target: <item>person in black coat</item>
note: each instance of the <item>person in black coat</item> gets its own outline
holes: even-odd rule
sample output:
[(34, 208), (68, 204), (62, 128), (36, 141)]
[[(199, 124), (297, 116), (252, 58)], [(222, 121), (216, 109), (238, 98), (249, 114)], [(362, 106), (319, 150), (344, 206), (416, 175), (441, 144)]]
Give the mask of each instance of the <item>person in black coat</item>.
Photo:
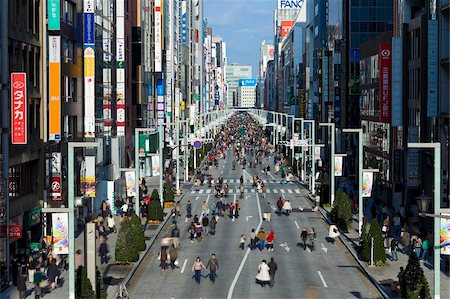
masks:
[(105, 237), (104, 239), (103, 237), (99, 248), (99, 254), (101, 258), (101, 264), (105, 263), (106, 265), (107, 261), (107, 256), (108, 252), (109, 252)]
[(25, 298), (26, 284), (26, 279), (27, 271), (25, 266), (20, 267), (19, 271), (17, 278), (17, 288), (19, 292), (19, 295), (20, 299), (21, 299)]
[(60, 271), (57, 266), (54, 260), (52, 260), (47, 270), (47, 274), (49, 283), (51, 284), (51, 288), (52, 290), (56, 288), (58, 279), (60, 274)]
[(274, 285), (274, 280), (275, 274), (277, 270), (277, 265), (274, 261), (274, 259), (272, 256), (271, 260), (268, 265), (270, 269), (269, 270), (270, 280), (269, 285), (271, 289)]

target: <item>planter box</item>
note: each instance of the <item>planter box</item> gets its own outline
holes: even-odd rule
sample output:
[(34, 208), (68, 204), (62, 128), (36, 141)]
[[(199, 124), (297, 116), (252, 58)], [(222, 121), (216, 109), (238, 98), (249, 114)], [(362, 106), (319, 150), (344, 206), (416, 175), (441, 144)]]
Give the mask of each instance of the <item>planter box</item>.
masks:
[(148, 224), (156, 224), (156, 225), (160, 224), (161, 221), (157, 220), (148, 220)]
[(164, 208), (172, 208), (174, 203), (175, 202), (164, 202)]

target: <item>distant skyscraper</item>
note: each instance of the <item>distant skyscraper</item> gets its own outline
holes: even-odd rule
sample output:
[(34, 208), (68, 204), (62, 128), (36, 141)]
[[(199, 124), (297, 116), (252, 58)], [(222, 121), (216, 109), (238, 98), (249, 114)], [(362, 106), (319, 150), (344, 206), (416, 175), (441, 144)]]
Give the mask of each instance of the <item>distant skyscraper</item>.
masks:
[[(252, 78), (252, 66), (249, 64), (245, 64), (234, 63), (226, 66), (226, 75), (228, 96), (227, 103), (228, 107), (237, 106), (238, 104), (235, 98), (237, 94), (238, 80), (244, 78)], [(232, 95), (235, 93), (235, 96)]]

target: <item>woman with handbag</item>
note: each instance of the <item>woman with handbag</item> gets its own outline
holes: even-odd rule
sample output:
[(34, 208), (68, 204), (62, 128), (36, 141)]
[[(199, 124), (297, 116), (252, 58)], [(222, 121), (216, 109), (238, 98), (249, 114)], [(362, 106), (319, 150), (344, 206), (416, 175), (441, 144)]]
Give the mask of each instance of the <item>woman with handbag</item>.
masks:
[(159, 256), (161, 271), (165, 271), (167, 267), (167, 263), (168, 257), (166, 249), (166, 247), (162, 246), (160, 251)]
[(200, 284), (200, 280), (202, 275), (201, 274), (202, 267), (205, 271), (206, 269), (206, 268), (202, 262), (200, 258), (201, 257), (197, 257), (192, 267), (192, 272), (194, 272), (194, 274), (193, 279), (194, 277), (197, 284)]
[(169, 251), (170, 263), (171, 268), (174, 269), (177, 267), (176, 262), (178, 257), (177, 250), (177, 249), (173, 243)]
[(29, 256), (29, 260), (27, 265), (28, 273), (28, 279), (30, 283), (33, 283), (34, 281), (34, 274), (36, 266), (36, 264), (32, 256)]
[(270, 283), (270, 276), (269, 271), (270, 269), (265, 260), (262, 260), (258, 267), (258, 273), (256, 276), (256, 283), (261, 285), (261, 287), (264, 287), (265, 285)]

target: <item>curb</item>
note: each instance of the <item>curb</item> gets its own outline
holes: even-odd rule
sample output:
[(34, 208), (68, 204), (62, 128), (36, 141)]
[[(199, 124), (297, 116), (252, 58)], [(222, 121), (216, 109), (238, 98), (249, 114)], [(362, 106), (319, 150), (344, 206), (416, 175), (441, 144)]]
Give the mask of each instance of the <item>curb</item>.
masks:
[[(339, 231), (340, 233), (338, 237), (340, 240), (351, 254), (360, 267), (364, 272), (369, 279), (372, 284), (376, 287), (383, 297), (384, 298), (390, 298), (388, 294), (385, 291), (383, 287), (380, 283), (364, 266), (363, 262), (359, 260), (357, 256), (353, 253), (352, 248), (350, 248), (348, 244), (343, 240), (344, 236), (349, 242), (354, 242), (340, 230)], [(326, 222), (329, 223), (328, 211), (319, 206), (319, 210)]]
[[(168, 213), (158, 227), (155, 232), (155, 234), (151, 239), (146, 241), (146, 246), (147, 244), (145, 251), (141, 252), (139, 259), (137, 262), (135, 262), (132, 268), (122, 282), (125, 286), (128, 286), (131, 279), (140, 265), (142, 261), (150, 250), (151, 247), (154, 243), (156, 239), (159, 235), (162, 229), (166, 224), (169, 219), (170, 219), (171, 215), (172, 214)], [(181, 202), (183, 199), (186, 193), (184, 193), (180, 196), (179, 201)]]

